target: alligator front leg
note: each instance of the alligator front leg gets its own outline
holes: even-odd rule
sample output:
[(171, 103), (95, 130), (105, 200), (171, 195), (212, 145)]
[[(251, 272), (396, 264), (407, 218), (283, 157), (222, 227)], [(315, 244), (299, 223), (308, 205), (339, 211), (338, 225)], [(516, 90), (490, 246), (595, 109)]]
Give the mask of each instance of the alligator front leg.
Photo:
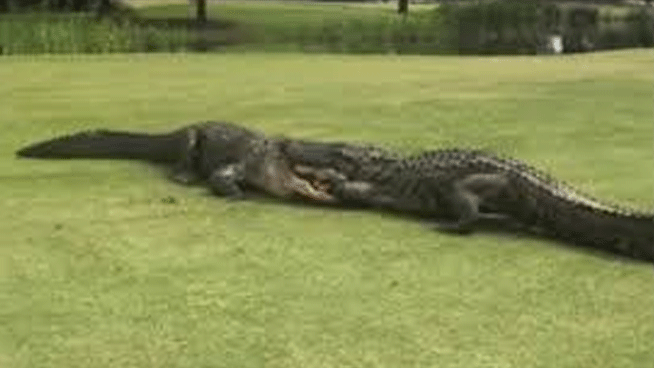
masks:
[(438, 222), (435, 224), (435, 228), (440, 231), (457, 233), (460, 234), (468, 234), (472, 232), (474, 223), (479, 219), (479, 197), (478, 197), (472, 193), (455, 188), (448, 196), (446, 200), (450, 205), (450, 211), (456, 220), (451, 222)]
[(213, 171), (208, 180), (208, 185), (214, 194), (234, 199), (238, 199), (244, 197), (245, 191), (241, 188), (241, 184), (244, 182), (245, 176), (245, 164), (241, 162), (222, 166)]

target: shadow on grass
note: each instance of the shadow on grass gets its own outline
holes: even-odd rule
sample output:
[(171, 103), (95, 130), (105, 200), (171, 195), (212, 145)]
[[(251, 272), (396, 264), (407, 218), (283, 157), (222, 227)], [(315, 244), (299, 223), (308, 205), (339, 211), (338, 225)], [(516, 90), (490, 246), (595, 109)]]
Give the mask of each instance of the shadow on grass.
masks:
[[(652, 260), (642, 258), (629, 253), (622, 252), (612, 248), (600, 248), (581, 242), (576, 242), (562, 239), (554, 234), (548, 233), (540, 229), (526, 226), (514, 220), (495, 218), (485, 218), (478, 221), (475, 225), (474, 232), (467, 234), (458, 234), (461, 238), (476, 236), (492, 235), (513, 240), (528, 239), (551, 243), (552, 245), (575, 252), (592, 255), (613, 261), (628, 262), (643, 264), (652, 264)], [(358, 211), (371, 210), (366, 207), (319, 203), (301, 199), (283, 200), (271, 197), (259, 192), (248, 190), (245, 197), (240, 200), (246, 200), (264, 204), (276, 204), (294, 207), (308, 207), (319, 208), (326, 211)], [(404, 218), (417, 221), (423, 224), (426, 230), (440, 232), (446, 234), (453, 234), (438, 229), (439, 219), (428, 219), (400, 212), (387, 210), (373, 210), (382, 213), (383, 217)]]

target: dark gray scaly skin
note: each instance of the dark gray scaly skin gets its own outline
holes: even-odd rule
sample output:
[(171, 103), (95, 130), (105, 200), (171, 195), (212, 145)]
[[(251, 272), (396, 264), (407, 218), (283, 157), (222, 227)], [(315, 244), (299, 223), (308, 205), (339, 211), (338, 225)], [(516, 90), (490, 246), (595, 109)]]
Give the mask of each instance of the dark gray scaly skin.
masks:
[[(405, 157), (378, 148), (339, 143), (306, 142), (281, 138), (273, 139), (230, 123), (206, 122), (188, 126), (169, 133), (153, 134), (99, 130), (79, 133), (33, 144), (18, 151), (17, 156), (45, 158), (100, 158), (139, 159), (172, 167), (174, 180), (184, 183), (205, 182), (216, 194), (237, 198), (242, 196), (244, 187), (251, 186), (273, 195), (284, 198), (295, 196), (320, 202), (374, 206), (412, 213), (432, 218), (449, 218), (456, 221), (440, 228), (462, 232), (470, 231), (477, 219), (488, 214), (504, 214), (529, 225), (536, 225), (563, 239), (653, 260), (653, 216), (618, 210), (578, 196), (517, 160), (504, 160), (479, 151), (451, 150), (432, 151), (416, 157)], [(325, 192), (330, 187), (331, 195)]]
[(83, 158), (128, 159), (141, 160), (170, 167), (172, 170), (171, 179), (186, 184), (202, 182), (208, 185), (215, 194), (235, 198), (243, 197), (245, 187), (252, 187), (277, 197), (286, 198), (298, 197), (323, 202), (333, 202), (333, 197), (325, 192), (316, 190), (310, 183), (302, 179), (293, 172), (281, 152), (278, 140), (266, 138), (263, 134), (249, 130), (231, 123), (221, 122), (205, 122), (187, 126), (172, 132), (157, 134), (102, 130), (87, 131), (35, 143), (20, 149), (16, 154), (20, 157), (45, 158)]
[[(243, 197), (245, 186), (253, 187), (278, 198), (289, 198), (296, 197), (329, 203), (334, 201), (333, 197), (325, 192), (316, 190), (308, 181), (302, 179), (291, 170), (291, 165), (282, 153), (279, 139), (268, 138), (262, 134), (231, 124), (218, 125), (214, 123), (204, 125), (199, 129), (193, 129), (191, 136), (193, 142), (185, 160), (178, 164), (178, 172), (194, 175), (207, 182), (209, 186), (216, 194), (233, 198)], [(178, 173), (177, 177), (185, 177)]]
[(343, 143), (323, 143), (287, 140), (283, 148), (284, 152), (295, 165), (294, 169), (301, 176), (327, 182), (331, 192), (340, 202), (389, 209), (432, 218), (450, 219), (454, 222), (438, 224), (441, 229), (460, 232), (469, 232), (477, 221), (488, 214), (505, 216), (530, 227), (534, 227), (565, 241), (649, 261), (654, 261), (654, 214), (629, 211), (606, 205), (578, 194), (520, 161), (503, 159), (481, 151), (457, 149), (448, 149), (425, 152), (419, 155), (407, 157), (375, 147), (366, 147)]

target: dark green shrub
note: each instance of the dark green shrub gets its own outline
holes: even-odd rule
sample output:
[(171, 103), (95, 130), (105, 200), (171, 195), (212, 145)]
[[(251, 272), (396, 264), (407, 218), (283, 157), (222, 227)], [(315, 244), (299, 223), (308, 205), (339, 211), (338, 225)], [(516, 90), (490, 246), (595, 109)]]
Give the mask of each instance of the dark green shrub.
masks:
[(538, 45), (538, 6), (532, 2), (511, 2), (493, 1), (467, 4), (449, 4), (443, 5), (444, 14), (447, 18), (445, 23), (449, 29), (450, 42), (454, 42), (459, 52), (463, 54), (474, 53), (494, 54), (499, 53), (535, 53)]
[(600, 16), (598, 24), (598, 34), (597, 38), (596, 49), (613, 49), (629, 47), (650, 47), (654, 46), (654, 15), (644, 7), (638, 10), (633, 10), (624, 15), (618, 15), (610, 13)]
[(115, 22), (108, 19), (98, 19), (88, 14), (58, 14), (37, 12), (39, 13), (9, 14), (0, 15), (0, 48), (3, 54), (67, 53), (100, 53), (123, 52), (166, 51), (178, 51), (187, 49), (189, 41), (188, 31), (180, 28), (158, 29), (151, 27), (141, 29), (138, 25), (126, 21), (122, 22)]
[(599, 9), (596, 7), (592, 8), (588, 7), (569, 7), (565, 12), (563, 28), (564, 32), (564, 49), (568, 52), (576, 52), (587, 51), (595, 49), (598, 37), (598, 31)]
[(648, 12), (646, 9), (642, 9), (636, 13), (635, 18), (634, 27), (637, 38), (638, 45), (642, 47), (650, 47), (654, 46), (654, 15), (652, 12)]
[(393, 14), (372, 19), (352, 19), (340, 21), (325, 21), (319, 29), (313, 31), (307, 26), (302, 27), (296, 40), (304, 50), (355, 53), (387, 53), (391, 52), (402, 53), (442, 53), (444, 29), (442, 25), (442, 18), (434, 12), (424, 12), (419, 14), (412, 14), (408, 16), (400, 16)]
[(444, 4), (441, 8), (445, 18), (444, 26), (447, 30), (447, 43), (454, 45), (460, 54), (530, 54), (543, 50), (548, 35), (559, 34), (563, 37), (564, 52), (576, 52), (610, 48), (631, 47), (649, 47), (654, 45), (654, 17), (651, 11), (644, 7), (624, 15), (613, 6), (601, 14), (598, 6), (580, 6), (551, 3), (494, 1), (483, 1), (466, 4)]

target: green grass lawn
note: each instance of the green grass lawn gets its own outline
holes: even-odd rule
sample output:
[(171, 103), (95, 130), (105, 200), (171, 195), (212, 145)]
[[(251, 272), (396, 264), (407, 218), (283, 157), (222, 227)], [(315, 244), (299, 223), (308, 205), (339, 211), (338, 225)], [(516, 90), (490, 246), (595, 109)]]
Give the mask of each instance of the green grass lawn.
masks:
[(98, 127), (158, 131), (205, 119), (227, 119), (266, 131), (304, 138), (375, 142), (410, 152), (452, 144), (487, 148), (523, 159), (596, 196), (635, 206), (654, 208), (652, 185), (652, 93), (654, 52), (647, 50), (554, 57), (504, 57), (490, 58), (303, 55), (287, 54), (200, 55), (127, 55), (55, 57), (8, 57), (0, 59), (0, 307), (0, 367), (380, 367), (623, 368), (643, 367), (654, 360), (654, 280), (651, 266), (616, 260), (538, 240), (509, 235), (483, 234), (461, 237), (434, 232), (412, 219), (374, 212), (329, 210), (262, 199), (236, 202), (210, 196), (203, 188), (188, 188), (167, 182), (157, 170), (135, 162), (16, 160), (12, 153), (26, 143), (73, 131)]

